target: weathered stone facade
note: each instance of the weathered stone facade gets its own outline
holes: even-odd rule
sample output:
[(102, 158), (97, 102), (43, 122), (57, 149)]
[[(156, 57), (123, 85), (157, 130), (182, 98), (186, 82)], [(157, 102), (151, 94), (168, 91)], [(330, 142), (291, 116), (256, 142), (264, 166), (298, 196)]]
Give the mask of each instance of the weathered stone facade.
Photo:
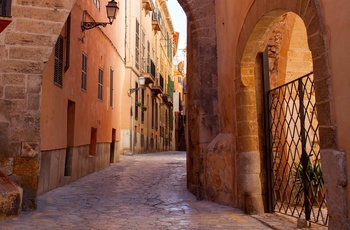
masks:
[(215, 0), (207, 0), (205, 1), (179, 1), (187, 15), (188, 19), (188, 32), (187, 46), (189, 47), (187, 58), (188, 63), (186, 84), (189, 90), (187, 90), (187, 116), (187, 128), (189, 131), (187, 149), (189, 154), (187, 159), (188, 163), (187, 171), (188, 175), (187, 182), (189, 190), (195, 194), (198, 198), (202, 199), (206, 198), (204, 189), (206, 179), (204, 176), (205, 155), (207, 146), (215, 137), (219, 132), (218, 102), (217, 87), (218, 82), (217, 67), (217, 54), (215, 26)]

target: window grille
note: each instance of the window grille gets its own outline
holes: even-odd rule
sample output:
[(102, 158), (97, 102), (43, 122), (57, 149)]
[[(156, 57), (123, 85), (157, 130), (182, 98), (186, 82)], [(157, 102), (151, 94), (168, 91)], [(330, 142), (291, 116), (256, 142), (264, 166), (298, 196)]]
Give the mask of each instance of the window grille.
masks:
[(54, 84), (60, 87), (62, 87), (62, 83), (63, 67), (63, 39), (60, 35), (55, 45), (55, 51), (54, 70)]

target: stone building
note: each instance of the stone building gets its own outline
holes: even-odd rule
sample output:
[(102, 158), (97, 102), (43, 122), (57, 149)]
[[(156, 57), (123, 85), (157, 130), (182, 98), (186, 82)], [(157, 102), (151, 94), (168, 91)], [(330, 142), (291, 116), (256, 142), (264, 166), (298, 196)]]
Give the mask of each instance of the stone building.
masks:
[[(0, 1), (10, 3), (12, 21), (0, 35), (0, 96), (0, 151), (1, 187), (0, 218), (18, 214), (20, 209), (29, 210), (36, 208), (36, 196), (50, 190), (75, 180), (83, 176), (109, 166), (109, 163), (118, 161), (118, 143), (120, 139), (121, 117), (121, 102), (122, 86), (124, 75), (125, 37), (119, 34), (125, 34), (125, 6), (120, 3), (115, 18), (107, 18), (106, 10), (107, 0), (86, 1), (11, 1)], [(99, 26), (91, 29), (93, 21), (107, 22), (107, 27)], [(21, 187), (7, 186), (12, 183), (10, 179)], [(9, 191), (13, 193), (12, 200), (7, 195)], [(82, 22), (87, 22), (84, 28)], [(111, 0), (112, 5), (117, 4)]]
[(174, 65), (174, 86), (175, 90), (174, 99), (175, 124), (175, 140), (176, 146), (175, 146), (177, 151), (186, 151), (186, 138), (185, 131), (186, 119), (185, 115), (186, 101), (185, 78), (186, 80), (185, 65), (185, 61), (181, 61), (176, 65)]
[[(173, 42), (177, 34), (174, 30), (165, 0), (146, 0), (138, 1), (130, 0), (125, 2), (127, 6), (126, 23), (126, 73), (123, 85), (124, 91), (122, 97), (123, 104), (122, 113), (121, 147), (120, 152), (129, 154), (149, 152), (173, 150), (175, 145), (174, 141), (173, 110), (172, 112), (173, 101), (174, 83), (172, 69), (173, 58), (177, 49), (177, 42)], [(138, 79), (141, 75), (145, 78), (145, 84), (142, 88)]]
[[(346, 156), (350, 149), (348, 138), (350, 121), (348, 117), (349, 101), (349, 79), (347, 75), (350, 67), (346, 63), (349, 58), (349, 44), (346, 40), (350, 32), (347, 25), (349, 20), (349, 2), (344, 0), (335, 2), (320, 0), (254, 0), (244, 1), (224, 0), (220, 1), (178, 0), (184, 9), (188, 18), (187, 119), (188, 128), (187, 161), (188, 188), (200, 199), (206, 199), (240, 208), (248, 213), (259, 213), (274, 211), (289, 215), (292, 210), (303, 218), (322, 224), (328, 225), (330, 229), (349, 229), (349, 199), (350, 190), (347, 184), (350, 166), (349, 160)], [(308, 190), (301, 189), (304, 182), (309, 183)], [(307, 212), (300, 211), (299, 207), (304, 207)], [(294, 153), (294, 160), (287, 157)]]
[[(125, 27), (124, 22), (124, 7), (120, 5), (112, 24), (91, 28), (90, 22), (94, 21), (101, 22), (109, 21), (106, 12), (107, 1), (91, 1), (87, 3), (76, 1), (57, 39), (54, 49), (44, 68), (41, 85), (40, 130), (40, 158), (37, 195), (75, 180), (90, 173), (106, 168), (111, 163), (118, 161), (118, 143), (120, 139), (122, 82), (124, 81), (124, 50), (125, 38), (119, 34), (124, 34)], [(86, 23), (84, 28), (82, 20)]]

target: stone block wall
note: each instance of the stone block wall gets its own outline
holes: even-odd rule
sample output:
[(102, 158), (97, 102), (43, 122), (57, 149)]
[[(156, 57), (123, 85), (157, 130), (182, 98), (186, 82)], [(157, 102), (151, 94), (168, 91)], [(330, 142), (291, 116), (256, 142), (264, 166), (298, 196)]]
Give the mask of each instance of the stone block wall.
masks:
[(3, 219), (14, 217), (20, 214), (21, 212), (22, 202), (23, 190), (14, 183), (1, 171), (0, 172), (0, 220)]
[(210, 142), (218, 135), (220, 130), (219, 123), (218, 98), (218, 79), (217, 44), (215, 9), (215, 0), (180, 0), (178, 1), (185, 11), (188, 20), (187, 47), (190, 47), (187, 52), (187, 69), (186, 84), (187, 88), (186, 99), (186, 122), (188, 131), (187, 142), (187, 188), (200, 199), (207, 199), (205, 191), (205, 179), (204, 174), (206, 149)]

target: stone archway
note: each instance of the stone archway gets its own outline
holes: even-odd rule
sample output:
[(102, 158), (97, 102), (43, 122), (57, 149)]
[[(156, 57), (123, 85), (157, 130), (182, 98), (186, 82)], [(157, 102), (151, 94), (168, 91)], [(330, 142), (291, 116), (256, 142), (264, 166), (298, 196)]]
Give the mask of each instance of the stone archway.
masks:
[[(236, 92), (236, 98), (241, 98), (242, 104), (237, 110), (238, 139), (246, 144), (237, 148), (237, 164), (239, 191), (238, 190), (239, 207), (250, 213), (263, 212), (265, 203), (265, 197), (264, 180), (260, 178), (265, 174), (264, 165), (261, 149), (258, 142), (261, 138), (254, 128), (246, 130), (239, 129), (240, 124), (250, 124), (250, 127), (259, 127), (259, 109), (256, 100), (256, 93), (255, 89), (256, 85), (254, 71), (256, 54), (265, 48), (264, 39), (274, 20), (287, 12), (293, 12), (301, 17), (306, 27), (308, 39), (309, 47), (312, 53), (315, 80), (317, 108), (319, 115), (319, 127), (321, 143), (321, 156), (324, 163), (322, 167), (324, 175), (328, 199), (328, 207), (330, 218), (329, 227), (344, 228), (346, 225), (345, 221), (347, 214), (346, 193), (344, 186), (345, 177), (344, 160), (344, 154), (337, 151), (335, 135), (336, 131), (334, 120), (331, 119), (332, 105), (330, 81), (331, 77), (328, 64), (326, 37), (320, 15), (320, 10), (318, 6), (318, 1), (275, 1), (273, 5), (270, 1), (264, 0), (262, 1), (254, 1), (248, 13), (245, 21), (250, 23), (243, 24), (244, 30), (241, 31), (238, 44), (239, 48), (238, 55), (239, 57), (237, 65), (241, 67), (236, 69), (237, 83), (235, 90)], [(339, 174), (332, 175), (332, 168), (331, 164), (336, 165), (341, 169)], [(335, 194), (342, 199), (337, 199)], [(334, 176), (338, 182), (334, 182)], [(245, 167), (240, 167), (240, 165), (245, 165)]]
[(52, 49), (63, 26), (75, 2), (76, 1), (55, 0), (51, 1), (12, 1), (12, 22), (0, 35), (0, 125), (1, 129), (0, 136), (0, 168), (24, 189), (22, 206), (24, 210), (36, 209), (37, 176), (40, 166), (40, 112), (42, 75), (44, 66), (52, 52)]

